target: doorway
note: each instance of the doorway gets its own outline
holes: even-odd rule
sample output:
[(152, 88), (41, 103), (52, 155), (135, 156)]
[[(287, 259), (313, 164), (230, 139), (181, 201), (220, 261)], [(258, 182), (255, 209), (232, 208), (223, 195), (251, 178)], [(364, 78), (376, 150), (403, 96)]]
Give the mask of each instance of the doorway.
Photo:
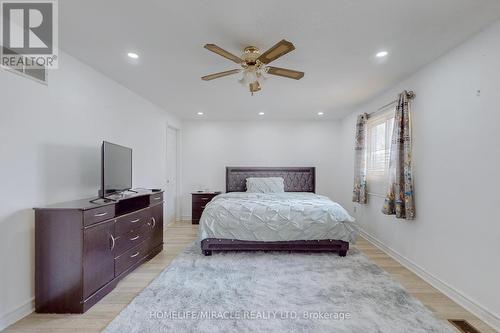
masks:
[(166, 147), (166, 174), (165, 205), (165, 225), (175, 222), (180, 216), (179, 207), (180, 179), (179, 175), (180, 165), (180, 148), (179, 129), (178, 129), (167, 124)]

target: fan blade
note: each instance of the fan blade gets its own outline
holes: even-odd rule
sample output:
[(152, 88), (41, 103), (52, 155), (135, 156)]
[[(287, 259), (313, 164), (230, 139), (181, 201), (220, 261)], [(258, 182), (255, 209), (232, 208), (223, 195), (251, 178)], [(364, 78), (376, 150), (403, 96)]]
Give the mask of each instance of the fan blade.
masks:
[(226, 76), (238, 73), (242, 70), (240, 69), (233, 69), (235, 70), (230, 70), (213, 74), (207, 75), (202, 77), (201, 79), (207, 81)]
[(256, 81), (249, 84), (249, 86), (250, 91), (253, 95), (253, 93), (258, 91), (262, 89), (261, 88), (260, 85), (258, 81)]
[(214, 44), (207, 44), (203, 47), (215, 53), (232, 61), (236, 63), (240, 64), (244, 62), (242, 59), (231, 53), (221, 48)]
[(267, 64), (288, 53), (294, 50), (295, 48), (293, 44), (283, 39), (261, 55), (258, 57), (260, 58), (256, 59), (265, 64)]
[(297, 71), (283, 68), (268, 66), (267, 69), (267, 73), (269, 74), (290, 78), (297, 80), (301, 79), (304, 75), (304, 72)]

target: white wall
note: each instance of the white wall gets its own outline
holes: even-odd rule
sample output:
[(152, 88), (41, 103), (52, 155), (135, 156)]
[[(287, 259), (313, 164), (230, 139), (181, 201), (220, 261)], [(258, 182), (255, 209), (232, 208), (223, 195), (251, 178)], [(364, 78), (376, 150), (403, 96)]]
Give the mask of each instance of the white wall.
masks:
[(395, 254), (403, 257), (423, 274), (433, 278), (442, 288), (451, 287), (450, 294), (500, 329), (500, 240), (500, 220), (498, 216), (500, 181), (498, 175), (500, 160), (500, 112), (498, 100), (500, 88), (500, 21), (493, 26), (410, 77), (385, 93), (359, 108), (342, 122), (341, 173), (347, 176), (342, 178), (342, 202), (351, 212), (354, 208), (351, 198), (353, 167), (353, 144), (356, 115), (365, 112), (370, 112), (395, 99), (397, 94), (405, 89), (414, 90), (417, 96), (413, 104), (413, 161), (417, 218), (413, 221), (399, 221), (380, 212), (384, 198), (369, 196), (369, 205), (357, 207), (356, 217), (366, 232)]
[[(191, 121), (183, 123), (182, 139), (183, 191), (182, 216), (190, 216), (190, 192), (202, 188), (224, 190), (225, 166), (317, 166), (317, 191), (343, 204), (352, 212), (354, 208), (351, 199), (354, 124), (355, 116), (362, 112), (371, 112), (390, 101), (403, 89), (413, 89), (417, 95), (413, 109), (414, 145), (414, 167), (417, 219), (411, 222), (399, 221), (380, 213), (382, 198), (372, 197), (366, 207), (358, 206), (355, 214), (365, 231), (395, 253), (464, 297), (487, 321), (500, 323), (500, 267), (497, 256), (500, 252), (500, 225), (496, 210), (499, 198), (498, 166), (500, 161), (500, 141), (494, 137), (500, 130), (500, 114), (497, 99), (500, 86), (500, 22), (355, 111), (340, 123), (329, 121), (255, 121), (251, 122)], [(0, 70), (0, 177), (2, 188), (0, 201), (0, 329), (30, 309), (33, 295), (34, 253), (33, 216), (32, 207), (95, 194), (99, 181), (99, 144), (104, 139), (132, 147), (134, 151), (134, 186), (165, 186), (165, 158), (166, 122), (180, 123), (162, 110), (64, 53), (60, 57), (61, 69), (50, 72), (48, 87)]]
[(61, 53), (60, 69), (50, 71), (48, 87), (6, 71), (0, 69), (0, 178), (2, 190), (0, 194), (0, 329), (31, 310), (34, 293), (34, 216), (32, 207), (95, 195), (100, 181), (100, 144), (103, 139), (134, 148), (134, 187), (165, 187), (166, 121), (178, 126), (179, 122), (164, 111), (70, 56)]
[(318, 193), (327, 195), (333, 198), (337, 197), (338, 153), (339, 145), (339, 123), (332, 121), (202, 121), (184, 121), (182, 129), (182, 141), (183, 191), (182, 216), (188, 219), (191, 215), (191, 200), (190, 193), (199, 189), (225, 190), (225, 166), (315, 166), (317, 179), (316, 184)]

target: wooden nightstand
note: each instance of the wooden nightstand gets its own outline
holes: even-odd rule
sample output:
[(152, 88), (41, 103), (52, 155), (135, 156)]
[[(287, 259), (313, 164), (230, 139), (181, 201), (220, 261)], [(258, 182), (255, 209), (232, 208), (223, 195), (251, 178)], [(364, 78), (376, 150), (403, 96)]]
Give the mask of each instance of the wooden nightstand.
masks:
[(221, 192), (193, 192), (192, 195), (192, 224), (199, 224), (199, 221), (206, 204), (208, 204), (213, 198), (219, 194), (221, 194)]

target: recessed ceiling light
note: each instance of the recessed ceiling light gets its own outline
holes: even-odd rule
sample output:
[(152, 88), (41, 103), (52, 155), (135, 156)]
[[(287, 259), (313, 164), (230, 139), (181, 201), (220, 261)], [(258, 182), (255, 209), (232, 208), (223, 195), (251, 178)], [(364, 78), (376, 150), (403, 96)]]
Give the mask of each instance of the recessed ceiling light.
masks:
[(261, 116), (264, 115), (266, 114), (263, 112), (260, 112), (257, 114)]
[(317, 113), (319, 116), (323, 116), (324, 114), (324, 112), (319, 112)]
[(377, 58), (381, 58), (386, 57), (389, 53), (386, 51), (381, 51), (377, 53), (376, 56)]
[(138, 59), (139, 57), (139, 55), (138, 54), (133, 52), (129, 52), (128, 54), (127, 52), (128, 57), (132, 58), (133, 59)]
[(201, 116), (205, 114), (202, 112), (197, 112), (197, 115)]

